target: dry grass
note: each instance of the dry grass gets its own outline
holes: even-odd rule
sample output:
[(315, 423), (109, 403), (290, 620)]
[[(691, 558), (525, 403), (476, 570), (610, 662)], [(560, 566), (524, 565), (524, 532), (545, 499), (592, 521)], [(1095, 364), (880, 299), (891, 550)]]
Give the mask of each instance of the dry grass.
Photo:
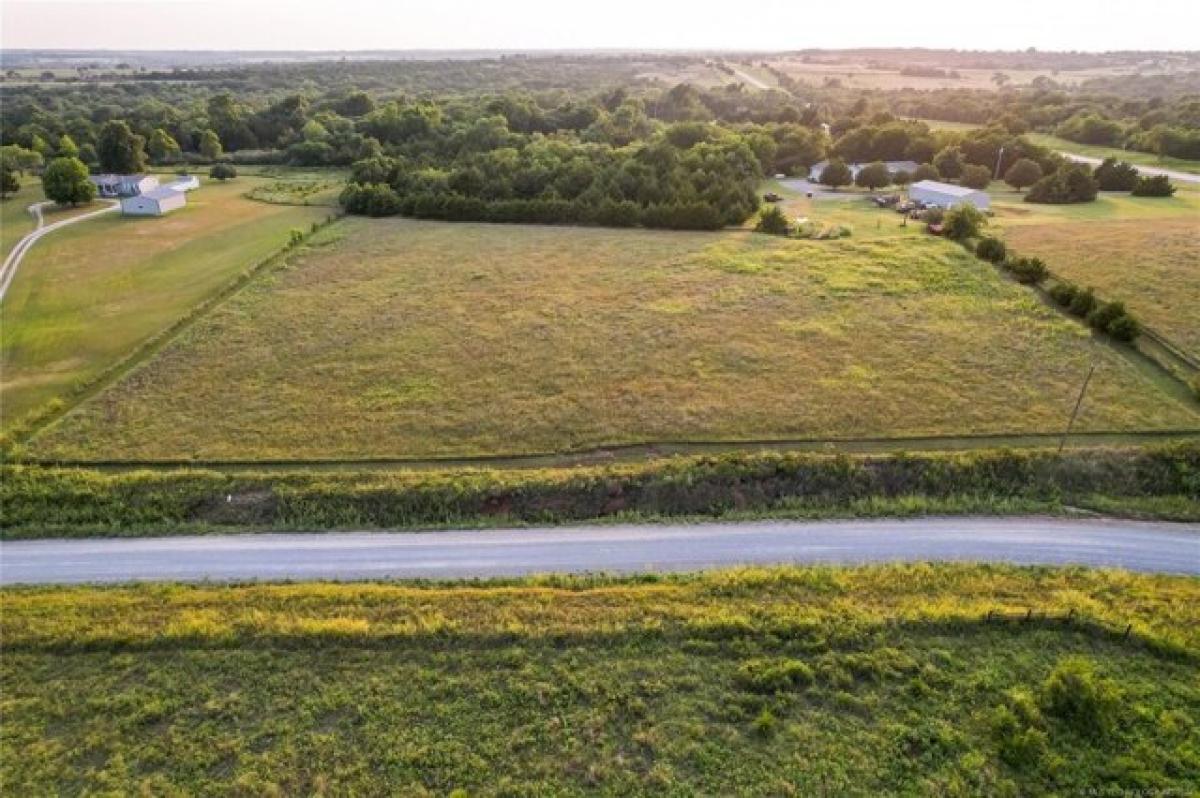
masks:
[(1123, 300), (1134, 315), (1188, 351), (1200, 356), (1200, 191), (1183, 189), (1172, 199), (1145, 199), (1108, 195), (1086, 206), (1055, 206), (1051, 208), (1000, 203), (997, 218), (1005, 239), (1021, 253), (1042, 257), (1055, 273), (1084, 286), (1093, 286), (1100, 297)]
[[(234, 299), (149, 363), (33, 440), (32, 450), (43, 456), (152, 458), (198, 456), (204, 458), (406, 456), (544, 451), (652, 439), (868, 436), (1059, 430), (1065, 422), (1093, 348), (1083, 327), (1040, 305), (1032, 295), (959, 248), (912, 230), (906, 237), (805, 243), (740, 232), (708, 234), (352, 219), (321, 235), (317, 247)], [(1100, 366), (1079, 420), (1082, 430), (1196, 426), (1197, 412), (1165, 396), (1115, 351), (1095, 347)]]
[(75, 387), (122, 359), (140, 343), (171, 324), (217, 288), (285, 243), (290, 229), (324, 218), (329, 209), (291, 208), (250, 201), (240, 195), (264, 180), (241, 179), (225, 185), (210, 183), (190, 194), (187, 208), (160, 219), (129, 219), (113, 213), (50, 234), (29, 251), (3, 303), (4, 335), (0, 364), (3, 374), (0, 390), (5, 428), (53, 398), (68, 396)]

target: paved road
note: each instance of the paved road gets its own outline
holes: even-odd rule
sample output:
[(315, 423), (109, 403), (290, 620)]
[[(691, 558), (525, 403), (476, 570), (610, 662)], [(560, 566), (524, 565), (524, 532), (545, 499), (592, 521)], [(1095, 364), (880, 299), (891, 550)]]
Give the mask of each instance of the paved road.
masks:
[(1200, 575), (1200, 526), (1111, 520), (1069, 520), (1034, 518), (947, 518), (819, 522), (764, 522), (729, 524), (606, 526), (570, 528), (406, 533), (291, 534), (76, 540), (16, 541), (0, 544), (0, 584), (110, 582), (141, 580), (242, 580), (495, 577), (552, 572), (684, 571), (739, 564), (796, 563), (850, 563), (927, 560), (1001, 561), (1022, 564), (1080, 564)]
[[(1139, 172), (1150, 175), (1165, 175), (1176, 182), (1195, 183), (1200, 183), (1200, 175), (1157, 167), (1133, 164)], [(1064, 151), (1057, 151), (1063, 156), (1070, 160), (1081, 163), (1096, 166), (1102, 163), (1102, 159), (1094, 157), (1080, 155), (1075, 153)]]
[(117, 200), (99, 210), (74, 216), (45, 226), (41, 208), (55, 203), (47, 201), (30, 205), (28, 209), (34, 216), (36, 221), (34, 230), (22, 238), (13, 248), (0, 266), (0, 301), (5, 296), (21, 261), (33, 244), (45, 235), (68, 225), (116, 210), (121, 206)]

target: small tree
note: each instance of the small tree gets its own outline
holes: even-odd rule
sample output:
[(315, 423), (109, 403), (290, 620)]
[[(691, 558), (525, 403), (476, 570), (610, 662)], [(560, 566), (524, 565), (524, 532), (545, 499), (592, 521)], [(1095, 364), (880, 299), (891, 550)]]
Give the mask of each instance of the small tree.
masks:
[(143, 137), (134, 134), (128, 125), (122, 120), (109, 120), (101, 129), (97, 142), (97, 150), (101, 169), (105, 172), (127, 174), (141, 172), (146, 167)]
[(823, 169), (819, 177), (818, 182), (835, 190), (839, 187), (851, 184), (853, 177), (851, 170), (844, 162), (839, 159), (834, 159)]
[(991, 181), (991, 172), (987, 167), (975, 165), (968, 165), (964, 167), (959, 183), (967, 187), (975, 189), (986, 189)]
[(855, 178), (856, 185), (871, 190), (882, 188), (892, 183), (890, 172), (884, 163), (876, 161), (861, 168)]
[(987, 222), (986, 217), (972, 205), (963, 203), (947, 211), (943, 220), (943, 231), (945, 236), (954, 240), (963, 241), (975, 237)]
[(170, 163), (178, 160), (181, 155), (181, 148), (171, 134), (162, 128), (158, 128), (153, 131), (147, 144), (147, 152), (156, 163)]
[(9, 194), (14, 194), (20, 190), (20, 183), (16, 171), (7, 162), (0, 162), (0, 198), (7, 198)]
[(56, 151), (56, 157), (78, 158), (80, 154), (79, 148), (71, 137), (64, 133), (59, 140)]
[(1003, 241), (997, 238), (989, 236), (982, 237), (976, 247), (976, 253), (978, 257), (992, 263), (999, 263), (1005, 259), (1007, 255), (1007, 251), (1006, 246)]
[(208, 175), (212, 178), (224, 182), (225, 180), (232, 179), (237, 177), (237, 170), (233, 165), (226, 163), (218, 163), (211, 167)]
[(201, 135), (199, 145), (199, 152), (206, 160), (215, 160), (221, 157), (223, 153), (222, 143), (216, 132), (211, 129), (207, 129)]
[(1011, 186), (1019, 191), (1037, 182), (1043, 175), (1043, 171), (1038, 163), (1028, 158), (1022, 158), (1014, 162), (1004, 174), (1004, 181)]
[(772, 205), (761, 213), (758, 221), (756, 225), (756, 231), (775, 235), (787, 235), (789, 231), (789, 223), (786, 216), (781, 209), (777, 206)]
[(961, 176), (965, 165), (962, 154), (958, 147), (951, 146), (943, 149), (935, 156), (932, 164), (941, 176), (948, 179), (955, 179)]
[(912, 182), (919, 182), (925, 180), (940, 180), (941, 176), (936, 167), (931, 164), (926, 163), (918, 166), (913, 172), (911, 176)]
[(1144, 197), (1171, 197), (1177, 189), (1170, 182), (1166, 175), (1154, 175), (1150, 176), (1139, 177), (1131, 192), (1133, 196)]
[(1134, 189), (1138, 179), (1138, 170), (1131, 164), (1111, 157), (1106, 159), (1094, 169), (1093, 176), (1101, 190), (1108, 191), (1130, 191)]
[(55, 158), (47, 167), (43, 176), (43, 188), (46, 197), (60, 204), (76, 205), (89, 202), (95, 198), (96, 187), (88, 178), (89, 173), (86, 165), (77, 158)]
[(905, 186), (913, 182), (913, 176), (908, 171), (901, 169), (895, 172), (892, 176), (892, 181), (898, 186)]

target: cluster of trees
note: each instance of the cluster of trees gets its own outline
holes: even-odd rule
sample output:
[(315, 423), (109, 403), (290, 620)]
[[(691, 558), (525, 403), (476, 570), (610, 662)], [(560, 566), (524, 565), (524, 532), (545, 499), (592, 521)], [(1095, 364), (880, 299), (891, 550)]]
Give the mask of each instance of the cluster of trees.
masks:
[(379, 216), (399, 213), (421, 217), (466, 220), (596, 223), (606, 225), (709, 229), (742, 222), (758, 210), (756, 187), (763, 174), (763, 142), (751, 141), (751, 136), (716, 124), (687, 122), (661, 127), (647, 126), (642, 137), (621, 146), (560, 130), (552, 135), (514, 131), (505, 115), (488, 115), (453, 126), (430, 123), (396, 142), (393, 151), (404, 154), (374, 156), (355, 163), (341, 202), (349, 212)]
[(1053, 286), (1050, 291), (1052, 299), (1071, 314), (1083, 319), (1094, 329), (1107, 334), (1120, 341), (1132, 341), (1139, 333), (1139, 326), (1135, 319), (1128, 313), (1123, 303), (1118, 301), (1106, 302), (1098, 300), (1092, 288), (1083, 289), (1069, 282), (1062, 282)]

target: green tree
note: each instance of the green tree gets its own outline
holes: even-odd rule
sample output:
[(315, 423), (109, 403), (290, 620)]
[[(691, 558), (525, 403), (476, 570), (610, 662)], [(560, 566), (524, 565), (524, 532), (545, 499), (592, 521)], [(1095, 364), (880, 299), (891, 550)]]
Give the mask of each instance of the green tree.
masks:
[(755, 229), (760, 232), (777, 235), (786, 235), (789, 231), (790, 226), (786, 216), (779, 207), (773, 205), (762, 212)]
[(78, 158), (80, 154), (79, 148), (71, 137), (64, 133), (60, 138), (57, 146), (56, 153), (56, 157)]
[(1019, 191), (1037, 182), (1044, 175), (1041, 167), (1033, 160), (1026, 158), (1022, 158), (1014, 162), (1004, 174), (1004, 181)]
[(236, 177), (237, 173), (236, 169), (233, 165), (225, 163), (217, 163), (210, 169), (209, 176), (222, 182)]
[(181, 148), (173, 136), (163, 128), (156, 128), (151, 135), (147, 145), (148, 154), (157, 163), (170, 163), (179, 159), (181, 155)]
[(833, 159), (823, 169), (818, 179), (819, 184), (828, 186), (833, 189), (843, 186), (851, 184), (853, 177), (851, 170), (844, 162), (839, 159)]
[(1131, 192), (1133, 196), (1144, 197), (1171, 197), (1177, 189), (1170, 182), (1166, 175), (1154, 175), (1150, 176), (1139, 177)]
[(44, 162), (43, 156), (34, 150), (28, 149), (15, 144), (0, 146), (0, 163), (6, 164), (18, 173), (22, 173), (40, 168)]
[(89, 202), (95, 198), (96, 190), (95, 186), (88, 178), (89, 174), (87, 166), (77, 158), (55, 158), (47, 167), (42, 179), (45, 197), (60, 204), (76, 205)]
[(975, 165), (966, 165), (963, 170), (960, 180), (961, 184), (967, 187), (977, 189), (986, 189), (990, 183), (991, 179), (991, 172), (987, 167)]
[(20, 183), (15, 169), (6, 162), (0, 162), (0, 198), (7, 198), (8, 195), (16, 193), (20, 188)]
[(912, 182), (918, 182), (926, 180), (940, 180), (941, 176), (937, 169), (933, 165), (926, 163), (922, 163), (914, 170), (911, 176)]
[(1106, 159), (1093, 171), (1093, 177), (1096, 181), (1100, 190), (1109, 191), (1129, 191), (1133, 190), (1138, 180), (1138, 170), (1131, 164), (1111, 157)]
[(206, 160), (215, 160), (221, 157), (223, 153), (222, 143), (216, 132), (211, 129), (207, 129), (201, 135), (199, 145), (199, 152)]
[(962, 154), (958, 147), (951, 146), (943, 149), (935, 156), (932, 163), (942, 177), (949, 179), (955, 179), (961, 176), (965, 165)]
[(877, 161), (861, 168), (855, 178), (855, 185), (872, 190), (884, 187), (891, 184), (892, 180), (890, 172), (884, 163)]
[(987, 222), (986, 217), (972, 205), (964, 203), (953, 208), (946, 212), (943, 219), (943, 230), (946, 237), (959, 241), (963, 241), (975, 237)]
[(124, 174), (130, 174), (144, 171), (146, 166), (143, 138), (134, 134), (126, 122), (118, 120), (111, 120), (102, 126), (97, 142), (97, 151), (100, 169), (105, 172)]

